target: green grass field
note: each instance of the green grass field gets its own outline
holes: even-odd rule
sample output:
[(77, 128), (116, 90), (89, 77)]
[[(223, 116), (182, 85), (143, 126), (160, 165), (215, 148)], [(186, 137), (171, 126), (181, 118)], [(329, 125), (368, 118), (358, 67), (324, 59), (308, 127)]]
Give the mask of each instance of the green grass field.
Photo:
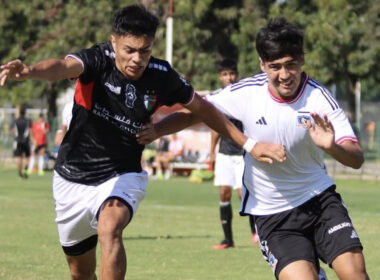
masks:
[[(147, 189), (148, 193), (134, 219), (124, 232), (124, 241), (128, 256), (128, 266), (127, 279), (142, 280), (206, 280), (220, 279), (259, 280), (274, 279), (271, 271), (261, 256), (259, 246), (251, 243), (250, 239), (248, 219), (238, 215), (239, 202), (235, 193), (233, 202), (234, 212), (233, 228), (236, 248), (222, 251), (214, 251), (210, 248), (223, 238), (219, 222), (218, 199), (218, 190), (209, 183), (192, 184), (185, 178), (174, 178), (167, 181), (150, 181)], [(33, 176), (27, 180), (20, 180), (16, 175), (15, 170), (7, 170), (1, 169), (0, 177), (0, 278), (5, 280), (62, 279), (69, 279), (68, 269), (59, 244), (54, 219), (54, 207), (51, 192), (51, 173), (47, 173), (44, 177)], [(380, 182), (345, 180), (337, 180), (338, 191), (342, 194), (363, 244), (367, 267), (371, 279), (380, 279), (380, 234)], [(326, 268), (330, 280), (337, 279), (333, 271)]]

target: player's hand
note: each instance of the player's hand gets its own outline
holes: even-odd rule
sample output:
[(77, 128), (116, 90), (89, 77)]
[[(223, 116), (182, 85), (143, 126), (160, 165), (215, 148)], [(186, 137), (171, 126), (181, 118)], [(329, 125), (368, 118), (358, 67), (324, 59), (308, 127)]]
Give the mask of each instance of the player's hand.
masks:
[(6, 64), (0, 66), (0, 71), (1, 69), (0, 76), (0, 86), (4, 86), (7, 79), (20, 80), (20, 81), (26, 79), (26, 76), (30, 71), (29, 67), (28, 67), (19, 60), (18, 59), (9, 62)]
[(334, 144), (335, 132), (333, 126), (329, 120), (328, 121), (327, 115), (324, 115), (322, 119), (317, 113), (312, 113), (310, 114), (313, 119), (315, 123), (314, 125), (310, 122), (312, 121), (307, 121), (307, 124), (309, 131), (310, 136), (312, 140), (316, 145), (322, 149), (327, 150), (331, 149), (335, 143)]
[(286, 151), (284, 146), (280, 144), (262, 143), (256, 143), (254, 147), (250, 153), (257, 161), (261, 162), (265, 162), (272, 165), (275, 159), (278, 162), (282, 162), (286, 160)]
[(144, 125), (139, 133), (136, 134), (137, 142), (142, 145), (150, 144), (152, 142), (160, 137), (157, 132), (155, 128), (154, 124), (150, 123), (145, 125)]

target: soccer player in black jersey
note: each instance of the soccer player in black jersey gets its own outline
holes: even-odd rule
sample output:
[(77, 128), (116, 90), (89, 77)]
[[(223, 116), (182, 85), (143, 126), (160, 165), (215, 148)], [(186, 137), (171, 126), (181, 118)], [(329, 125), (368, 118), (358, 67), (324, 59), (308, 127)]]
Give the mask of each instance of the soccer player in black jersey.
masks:
[(71, 123), (61, 145), (54, 170), (53, 189), (59, 238), (68, 262), (72, 279), (96, 279), (96, 247), (98, 239), (101, 247), (100, 272), (100, 279), (124, 279), (127, 265), (125, 252), (122, 240), (123, 229), (127, 226), (144, 196), (148, 175), (141, 167), (140, 160), (144, 145), (137, 144), (136, 135), (142, 126), (147, 124), (151, 116), (159, 106), (180, 103), (212, 128), (223, 135), (231, 137), (242, 147), (247, 138), (214, 107), (196, 94), (191, 85), (178, 75), (166, 61), (154, 58), (151, 54), (156, 29), (159, 23), (157, 18), (140, 5), (133, 5), (117, 10), (113, 20), (113, 28), (110, 40), (68, 55), (63, 59), (47, 59), (30, 66), (25, 65), (19, 59), (0, 66), (0, 85), (3, 86), (7, 79), (21, 80), (30, 79), (53, 81), (71, 78), (77, 79)]
[[(30, 129), (32, 124), (30, 120), (25, 117), (26, 110), (23, 106), (20, 109), (20, 116), (16, 120), (12, 128), (12, 132), (15, 137), (15, 142), (16, 146), (14, 152), (14, 156), (17, 157), (17, 165), (19, 177), (23, 179), (29, 178), (25, 172), (27, 168), (29, 163), (30, 153)], [(23, 158), (25, 158), (25, 163), (23, 163)]]

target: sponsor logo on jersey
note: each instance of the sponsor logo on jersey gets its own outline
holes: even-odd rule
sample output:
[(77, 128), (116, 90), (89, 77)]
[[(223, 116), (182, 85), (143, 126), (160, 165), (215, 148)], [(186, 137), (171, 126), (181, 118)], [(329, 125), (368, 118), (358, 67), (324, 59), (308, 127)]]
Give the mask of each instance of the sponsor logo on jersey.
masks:
[(136, 93), (136, 89), (132, 84), (128, 84), (126, 87), (125, 95), (126, 99), (125, 100), (125, 104), (128, 108), (132, 108), (134, 107), (134, 103), (137, 98)]
[(257, 119), (256, 124), (263, 125), (267, 125), (267, 123), (264, 117), (265, 116), (261, 117), (258, 121)]
[(118, 95), (121, 93), (121, 87), (112, 85), (110, 83), (106, 82), (105, 85), (110, 91)]
[(146, 94), (144, 96), (144, 104), (147, 110), (150, 111), (153, 109), (156, 104), (157, 99), (157, 95), (156, 95), (154, 90), (146, 90)]
[(115, 57), (115, 52), (110, 52), (109, 50), (105, 50), (105, 55), (110, 57), (114, 59)]

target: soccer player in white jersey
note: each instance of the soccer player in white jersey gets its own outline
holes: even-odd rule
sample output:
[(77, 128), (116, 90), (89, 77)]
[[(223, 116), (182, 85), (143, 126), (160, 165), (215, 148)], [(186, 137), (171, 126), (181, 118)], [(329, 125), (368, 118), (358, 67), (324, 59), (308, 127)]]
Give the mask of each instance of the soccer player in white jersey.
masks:
[[(245, 134), (250, 137), (244, 146), (247, 151), (253, 147), (252, 154), (264, 143), (282, 144), (287, 153), (282, 161), (273, 160), (271, 164), (257, 161), (247, 153), (244, 156), (246, 166), (244, 171), (241, 215), (254, 215), (263, 255), (278, 280), (318, 280), (319, 259), (328, 264), (342, 280), (365, 280), (370, 279), (366, 271), (362, 244), (333, 181), (328, 175), (323, 160), (323, 153), (327, 153), (342, 164), (356, 169), (360, 168), (364, 161), (363, 152), (344, 112), (325, 87), (302, 71), (304, 63), (303, 34), (296, 26), (287, 22), (283, 17), (270, 20), (267, 26), (260, 30), (256, 39), (256, 46), (260, 59), (260, 67), (264, 73), (245, 79), (225, 89), (217, 95), (208, 97), (209, 101), (227, 115), (242, 121)], [(183, 122), (187, 125), (200, 121), (193, 115), (181, 112), (153, 126), (148, 126), (140, 136), (141, 141), (149, 141), (166, 133), (170, 133), (180, 128), (178, 124)]]

